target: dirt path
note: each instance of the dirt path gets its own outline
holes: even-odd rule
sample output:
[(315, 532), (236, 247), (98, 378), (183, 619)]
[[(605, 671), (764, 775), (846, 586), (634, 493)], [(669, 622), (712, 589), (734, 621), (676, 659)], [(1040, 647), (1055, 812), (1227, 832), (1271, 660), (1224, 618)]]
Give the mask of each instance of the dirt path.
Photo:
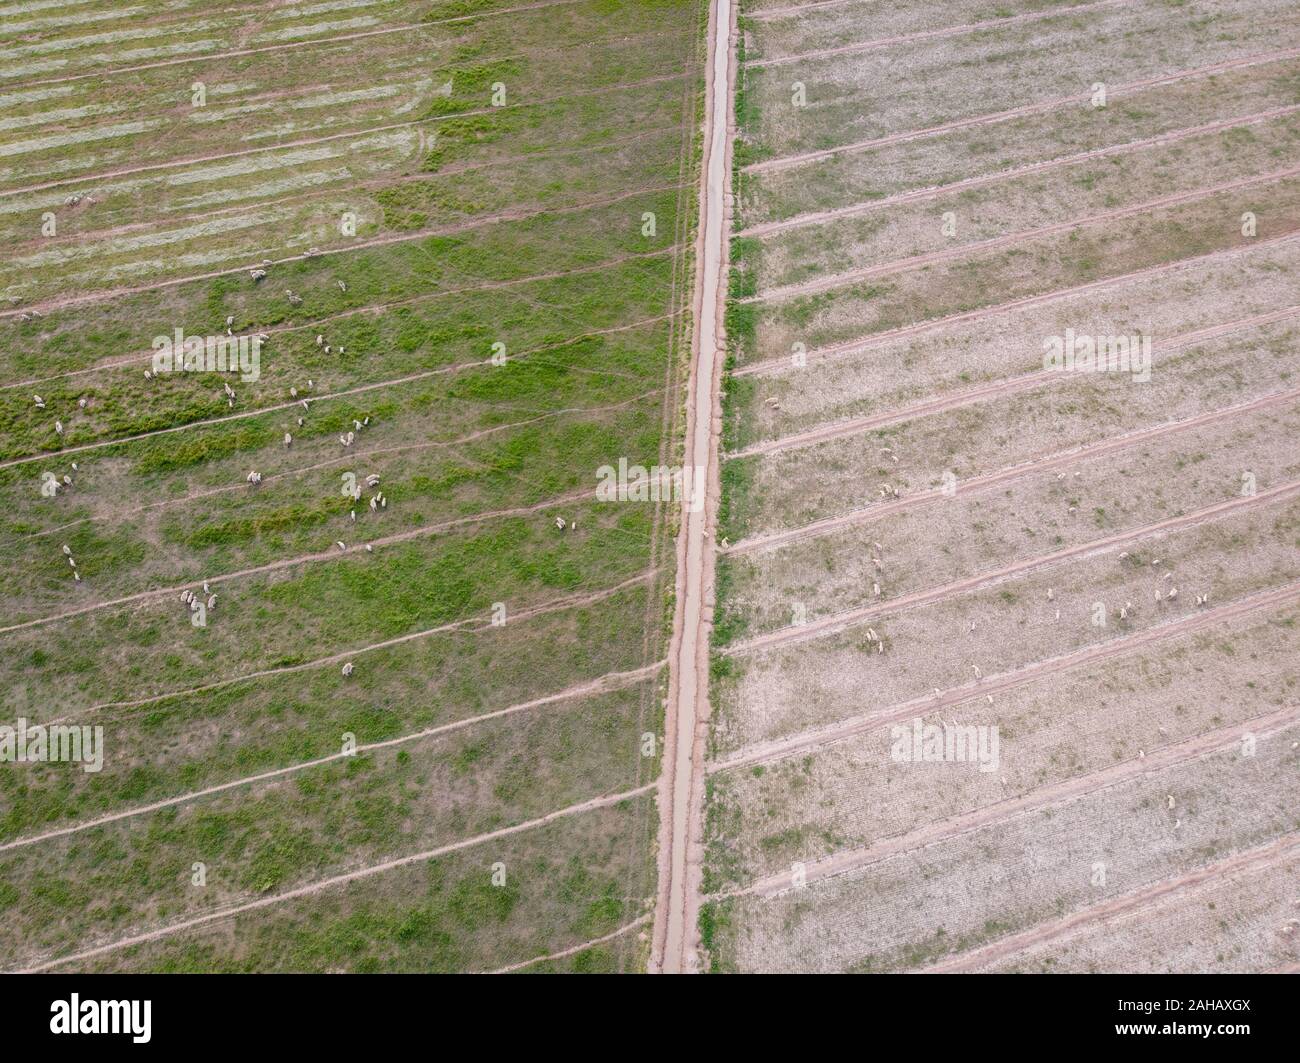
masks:
[(1089, 161), (1134, 153), (1150, 148), (1181, 142), (1186, 139), (1253, 125), (1300, 111), (1300, 103), (1178, 130), (1156, 136), (1051, 159), (1041, 162), (988, 173), (941, 185), (927, 186), (845, 206), (798, 215), (784, 219), (755, 224), (735, 234), (739, 237), (757, 237), (857, 216), (1032, 175)]
[(18, 838), (0, 845), (0, 853), (47, 841), (111, 823), (187, 803), (230, 790), (258, 784), (352, 756), (439, 736), (486, 722), (560, 702), (621, 690), (656, 674), (667, 661), (660, 661), (633, 671), (613, 673), (528, 701), (382, 741), (357, 746), (354, 754), (338, 753), (241, 778), (148, 804), (105, 815), (41, 833)]
[(246, 912), (265, 908), (388, 871), (437, 858), (451, 853), (546, 825), (561, 819), (600, 809), (642, 796), (652, 791), (656, 784), (651, 783), (636, 789), (592, 799), (522, 823), (336, 876), (257, 900), (227, 907), (217, 911), (99, 945), (79, 952), (40, 962), (16, 973), (34, 973), (85, 960), (230, 918)]
[(504, 967), (490, 973), (497, 974), (505, 974), (524, 969), (536, 964), (567, 957), (601, 944), (614, 940), (633, 930), (650, 922), (654, 916), (648, 913), (601, 937), (568, 948), (564, 950)]
[(695, 321), (687, 410), (685, 457), (697, 476), (705, 474), (706, 500), (697, 513), (684, 506), (679, 539), (675, 614), (669, 653), (670, 681), (665, 723), (665, 757), (657, 794), (660, 808), (659, 881), (649, 970), (660, 973), (685, 973), (697, 970), (697, 923), (702, 856), (704, 742), (708, 717), (709, 638), (712, 618), (714, 557), (712, 547), (720, 485), (720, 383), (725, 353), (723, 326), (729, 246), (727, 238), (732, 142), (731, 118), (734, 89), (733, 39), (736, 17), (732, 0), (713, 0), (710, 11), (699, 229), (696, 248)]
[[(1287, 707), (1240, 723), (1208, 731), (1135, 758), (948, 818), (930, 823), (908, 833), (887, 837), (863, 847), (840, 852), (805, 866), (805, 880), (808, 884), (857, 870), (896, 855), (910, 853), (990, 825), (1000, 824), (1043, 809), (1085, 797), (1130, 780), (1221, 750), (1238, 747), (1244, 728), (1263, 738), (1300, 723), (1300, 707)], [(789, 871), (756, 880), (751, 886), (726, 895), (756, 895), (767, 899), (794, 890)]]
[(1186, 529), (1236, 511), (1285, 500), (1300, 492), (1300, 480), (1288, 482), (1251, 496), (1235, 497), (1198, 510), (1102, 538), (1085, 541), (1049, 554), (1028, 558), (960, 580), (835, 614), (798, 626), (784, 627), (726, 647), (722, 652), (730, 657), (829, 635), (875, 618), (935, 603), (957, 595), (996, 584), (1037, 569), (1069, 560), (1075, 560), (1138, 541), (1149, 536)]
[[(1191, 430), (1223, 420), (1300, 400), (1300, 387), (1202, 414), (1180, 421), (1168, 422), (1053, 454), (1040, 457), (981, 476), (959, 481), (952, 497), (974, 493), (1034, 474), (1064, 468), (1164, 436)], [(797, 528), (754, 536), (722, 549), (725, 554), (749, 554), (778, 548), (793, 542), (826, 534), (838, 529), (874, 521), (914, 507), (949, 499), (939, 488), (813, 522)]]
[(1216, 185), (1193, 189), (1132, 205), (958, 246), (893, 260), (797, 283), (770, 288), (738, 301), (742, 305), (790, 298), (846, 286), (869, 278), (916, 269), (982, 252), (1020, 245), (1025, 241), (1063, 233), (1088, 225), (1117, 220), (1271, 182), (1284, 180), (1300, 175), (1300, 167), (1292, 167)]
[(847, 54), (852, 54), (910, 43), (944, 39), (986, 31), (992, 31), (1022, 23), (1040, 21), (1055, 17), (1061, 17), (1124, 4), (1129, 0), (1096, 0), (1073, 6), (992, 19), (972, 24), (967, 24), (876, 39), (799, 54), (749, 61), (744, 66), (751, 68), (767, 68), (802, 61), (817, 60)]
[[(1186, 271), (1253, 253), (1258, 253), (1300, 240), (1300, 231), (1291, 231), (1278, 236), (1255, 240), (1248, 244), (1223, 249), (1082, 284), (942, 317), (933, 318), (810, 351), (807, 356), (808, 360), (854, 355), (893, 340), (954, 326), (1001, 316), (1019, 310), (1045, 305), (1078, 295), (1104, 291), (1155, 276)], [(790, 358), (763, 359), (734, 369), (731, 375), (736, 378), (754, 375), (777, 375), (792, 370)]]
[[(996, 124), (1020, 117), (1047, 112), (1072, 104), (1089, 102), (1091, 93), (1077, 93), (1072, 95), (993, 113), (975, 116), (918, 130), (893, 134), (829, 148), (763, 161), (744, 167), (746, 173), (763, 172), (788, 168), (836, 156), (939, 135), (959, 129)], [(1209, 77), (1222, 72), (1293, 58), (1300, 56), (1300, 49), (1293, 48), (1255, 54), (1217, 64), (1124, 83), (1110, 88), (1110, 97), (1200, 77)]]
[(1218, 608), (1196, 612), (1128, 636), (1123, 636), (1000, 674), (985, 677), (934, 695), (923, 695), (882, 711), (869, 713), (784, 738), (753, 744), (708, 765), (707, 772), (713, 773), (776, 760), (832, 744), (874, 728), (959, 704), (972, 698), (1001, 693), (1081, 665), (1098, 663), (1264, 609), (1279, 606), (1300, 597), (1300, 582), (1294, 582), (1275, 589), (1247, 597)]
[[(727, 459), (763, 455), (819, 444), (827, 441), (860, 434), (870, 430), (961, 408), (988, 400), (1038, 388), (1063, 379), (1062, 373), (1054, 370), (1036, 370), (1013, 377), (1000, 379), (915, 404), (860, 417), (844, 419), (786, 436), (758, 442), (726, 455)], [(1167, 354), (1207, 340), (1287, 319), (1300, 313), (1299, 304), (1180, 334), (1152, 347), (1161, 354)]]
[(1109, 920), (1188, 893), (1197, 893), (1221, 877), (1262, 871), (1300, 852), (1300, 834), (1292, 833), (1260, 846), (1238, 852), (1223, 860), (1200, 867), (1189, 873), (1149, 885), (1143, 889), (1082, 910), (1065, 917), (1001, 939), (981, 948), (954, 957), (923, 969), (919, 973), (959, 973), (973, 971), (1040, 943), (1068, 937), (1092, 923)]

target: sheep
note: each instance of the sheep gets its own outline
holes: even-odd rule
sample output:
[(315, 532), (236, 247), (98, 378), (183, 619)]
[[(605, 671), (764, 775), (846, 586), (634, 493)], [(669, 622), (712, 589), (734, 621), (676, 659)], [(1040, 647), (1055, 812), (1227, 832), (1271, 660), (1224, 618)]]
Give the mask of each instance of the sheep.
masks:
[(65, 556), (71, 556), (72, 552), (70, 548), (67, 544), (62, 544), (62, 551)]
[(84, 409), (87, 405), (87, 399), (83, 397), (78, 399), (78, 407)]
[[(354, 508), (350, 512), (350, 520), (355, 523), (356, 517), (356, 513)], [(372, 508), (373, 510), (373, 503)]]
[(566, 527), (566, 523), (563, 517), (557, 516), (555, 519), (555, 526), (558, 530), (562, 530)]
[(1175, 807), (1175, 797), (1171, 794), (1166, 797), (1167, 808), (1172, 811)]
[(1204, 606), (1208, 605), (1209, 598), (1209, 594), (1208, 592), (1204, 594), (1198, 594), (1196, 597), (1196, 606)]
[(78, 465), (75, 461), (71, 463), (71, 468), (74, 472), (78, 471)]
[(292, 443), (292, 437), (291, 433), (287, 432), (283, 436), (283, 442), (285, 447), (290, 447)]
[(56, 420), (54, 425), (54, 429), (57, 435), (62, 436), (64, 431), (64, 429), (61, 421)]
[(343, 665), (342, 674), (345, 677), (349, 677), (353, 674), (354, 666), (352, 662), (348, 662)]
[(254, 470), (250, 472), (246, 478), (248, 483), (255, 485), (262, 483), (262, 474)]
[(144, 373), (144, 377), (146, 381), (150, 381), (153, 379), (153, 375), (151, 371), (145, 369)]
[(1178, 594), (1178, 587), (1172, 587), (1166, 596), (1167, 600), (1173, 600), (1177, 598)]
[(346, 292), (348, 290), (345, 282), (341, 280), (337, 280), (337, 284), (339, 288), (342, 292)]
[(259, 282), (267, 276), (267, 271), (264, 269), (256, 268), (249, 271), (250, 277), (253, 282)]
[(298, 396), (298, 392), (296, 387), (291, 386), (290, 391), (291, 398), (296, 399)]
[(228, 315), (225, 323), (227, 328), (229, 328), (233, 325), (234, 319), (234, 315)]
[(882, 592), (881, 587), (879, 583), (873, 580), (873, 595), (876, 597), (880, 597)]
[(975, 677), (977, 680), (982, 678), (982, 672), (980, 668), (976, 665), (972, 664), (971, 668), (972, 667)]
[(345, 542), (340, 540), (336, 542), (336, 546), (339, 548), (341, 552), (346, 552), (347, 548)]
[(873, 565), (877, 571), (883, 571), (883, 564), (880, 558), (872, 556), (871, 561)]
[[(309, 405), (307, 399), (304, 398), (300, 400), (300, 405), (302, 406), (303, 410), (309, 412)], [(300, 421), (301, 424), (301, 418)]]
[(1047, 591), (1047, 601), (1054, 601), (1054, 589), (1049, 587)]
[(377, 474), (371, 474), (366, 477), (365, 482), (367, 486), (372, 488), (379, 485), (381, 477)]
[(215, 610), (217, 601), (217, 596), (214, 594), (208, 597), (206, 604), (206, 608), (210, 612)]
[(202, 584), (202, 589), (205, 594), (211, 593), (210, 592), (209, 580), (204, 580)]
[(367, 553), (373, 553), (373, 548), (370, 544), (366, 544), (365, 549)]
[(324, 348), (324, 352), (327, 354), (331, 353), (332, 347), (327, 344)]
[(316, 346), (321, 347), (324, 341), (323, 335), (319, 334), (316, 337), (315, 342)]
[(81, 582), (81, 576), (78, 572), (74, 571), (73, 573), (74, 581), (77, 582)]
[(298, 427), (303, 427), (304, 423), (304, 418), (299, 416), (296, 422)]
[(377, 510), (378, 505), (377, 496), (371, 498), (369, 502), (369, 507), (372, 512)]
[(67, 558), (69, 564), (71, 568), (76, 569), (76, 561), (71, 557)]

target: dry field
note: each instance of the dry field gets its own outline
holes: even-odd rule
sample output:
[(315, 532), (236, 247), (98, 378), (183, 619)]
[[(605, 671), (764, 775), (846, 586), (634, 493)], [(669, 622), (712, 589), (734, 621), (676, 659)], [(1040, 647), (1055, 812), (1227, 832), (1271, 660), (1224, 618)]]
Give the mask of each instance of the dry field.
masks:
[[(676, 515), (668, 505), (601, 502), (594, 494), (601, 465), (671, 461), (680, 447), (701, 104), (704, 6), (692, 0), (236, 0), (155, 4), (1, 1), (0, 11), (0, 461), (0, 668), (6, 694), (1, 725), (102, 727), (102, 765), (0, 756), (0, 951), (6, 969), (217, 971), (644, 971), (655, 888), (656, 812)], [(244, 343), (240, 370), (160, 364), (160, 343), (177, 335)]]
[[(741, 5), (726, 393), (701, 937), (712, 971), (1272, 971), (1300, 960), (1300, 204), (1300, 12), (1279, 0), (1009, 0), (1004, 4), (750, 0)], [(1061, 366), (1053, 352), (1120, 349), (1126, 337), (1132, 361)]]

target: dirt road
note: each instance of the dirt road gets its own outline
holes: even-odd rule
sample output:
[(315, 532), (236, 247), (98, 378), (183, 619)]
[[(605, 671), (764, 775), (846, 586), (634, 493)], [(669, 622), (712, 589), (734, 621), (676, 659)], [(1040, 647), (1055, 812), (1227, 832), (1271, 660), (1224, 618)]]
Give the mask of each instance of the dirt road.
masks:
[(712, 614), (714, 565), (713, 534), (719, 490), (720, 381), (725, 354), (722, 324), (725, 306), (731, 154), (730, 128), (734, 70), (732, 55), (735, 15), (732, 0), (714, 0), (710, 10), (702, 167), (694, 301), (695, 321), (687, 412), (685, 460), (696, 476), (705, 475), (705, 503), (696, 513), (684, 508), (677, 552), (676, 606), (669, 655), (670, 679), (665, 724), (663, 772), (660, 783), (659, 883), (649, 968), (654, 974), (695, 972), (703, 816), (703, 755), (708, 715), (709, 635)]

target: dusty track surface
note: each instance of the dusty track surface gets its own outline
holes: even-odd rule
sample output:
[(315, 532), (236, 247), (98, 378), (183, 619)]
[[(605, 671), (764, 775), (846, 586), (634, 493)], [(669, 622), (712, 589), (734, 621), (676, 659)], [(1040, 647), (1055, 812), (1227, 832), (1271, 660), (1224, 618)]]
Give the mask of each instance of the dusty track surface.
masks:
[[(959, 129), (996, 124), (1027, 115), (1044, 113), (1074, 104), (1085, 103), (1090, 99), (1090, 93), (1078, 93), (1068, 96), (907, 132), (855, 142), (851, 144), (768, 160), (745, 167), (745, 172), (761, 172), (786, 168), (839, 155), (940, 135)], [(1118, 95), (1195, 78), (1208, 77), (1227, 71), (1300, 56), (1300, 49), (1284, 49), (1254, 55), (1147, 79), (1136, 80), (1114, 86), (1109, 90), (1112, 98)]]
[[(1094, 281), (956, 314), (924, 320), (913, 324), (877, 333), (868, 337), (809, 351), (808, 361), (842, 355), (855, 354), (892, 340), (912, 336), (955, 325), (998, 317), (1014, 311), (1046, 305), (1078, 295), (1100, 292), (1149, 277), (1179, 272), (1248, 254), (1259, 249), (1287, 243), (1300, 238), (1300, 232), (1288, 232), (1280, 236), (1257, 240), (1250, 245), (1228, 248)], [(737, 368), (732, 373), (733, 377), (783, 372), (791, 366), (788, 358), (759, 360)]]
[(1255, 848), (1241, 851), (1223, 860), (1200, 867), (1189, 873), (1154, 884), (1144, 889), (1083, 910), (1066, 917), (1008, 937), (976, 950), (923, 969), (919, 973), (956, 973), (973, 971), (1042, 942), (1062, 939), (1091, 924), (1131, 912), (1221, 881), (1225, 877), (1239, 876), (1264, 870), (1295, 853), (1300, 847), (1300, 835), (1290, 834)]
[(665, 724), (663, 773), (659, 784), (660, 826), (659, 882), (649, 969), (656, 973), (684, 973), (696, 971), (697, 927), (703, 820), (703, 760), (708, 714), (709, 642), (713, 596), (714, 555), (712, 547), (719, 487), (720, 385), (724, 355), (723, 321), (728, 254), (727, 219), (731, 163), (730, 119), (734, 92), (733, 38), (736, 17), (732, 0), (715, 0), (710, 9), (702, 179), (696, 259), (695, 312), (691, 374), (687, 400), (686, 463), (706, 478), (705, 503), (696, 513), (685, 507), (679, 539), (675, 616), (669, 655), (670, 679)]
[(1293, 177), (1300, 173), (1300, 166), (1285, 169), (1173, 194), (1132, 205), (942, 250), (881, 263), (800, 283), (771, 288), (737, 302), (745, 304), (821, 292), (867, 279), (965, 257), (973, 253), (1015, 246), (1026, 240), (1064, 233), (1085, 225), (1115, 220), (1189, 202), (1219, 194)]
[(1084, 557), (1143, 539), (1148, 536), (1191, 527), (1235, 511), (1290, 498), (1300, 492), (1300, 481), (1293, 481), (1254, 495), (1230, 499), (1202, 509), (1099, 539), (1083, 542), (1050, 554), (1029, 558), (955, 582), (929, 588), (896, 598), (882, 600), (868, 606), (832, 615), (803, 625), (783, 628), (729, 646), (722, 652), (734, 656), (829, 635), (880, 616), (894, 614), (908, 608), (920, 607), (972, 590), (985, 587), (1042, 567)]
[[(1300, 399), (1300, 388), (1265, 396), (1249, 402), (1213, 411), (1180, 421), (1169, 422), (1021, 463), (993, 473), (958, 482), (953, 497), (981, 491), (1036, 473), (1065, 468), (1153, 439), (1190, 430), (1243, 414), (1275, 407)], [(752, 537), (722, 549), (724, 553), (748, 554), (778, 548), (792, 542), (825, 534), (835, 530), (876, 520), (913, 507), (948, 499), (941, 490), (937, 489), (817, 521), (801, 527)]]
[(1078, 666), (1103, 661), (1260, 610), (1294, 601), (1300, 594), (1300, 581), (1153, 627), (1131, 635), (1116, 638), (1004, 673), (990, 676), (932, 695), (918, 697), (890, 708), (777, 740), (753, 745), (707, 766), (710, 773), (771, 761), (822, 747), (879, 726), (961, 703), (971, 698), (999, 693)]
[[(1147, 756), (1124, 761), (1097, 772), (1086, 774), (928, 825), (907, 834), (884, 839), (870, 846), (838, 853), (806, 867), (806, 882), (811, 883), (860, 869), (879, 860), (941, 842), (976, 829), (1094, 793), (1140, 775), (1150, 773), (1239, 744), (1243, 728), (1263, 738), (1300, 721), (1300, 708), (1290, 707), (1242, 723), (1219, 728), (1152, 752)], [(735, 895), (750, 893), (770, 898), (793, 889), (789, 873), (765, 877)]]

